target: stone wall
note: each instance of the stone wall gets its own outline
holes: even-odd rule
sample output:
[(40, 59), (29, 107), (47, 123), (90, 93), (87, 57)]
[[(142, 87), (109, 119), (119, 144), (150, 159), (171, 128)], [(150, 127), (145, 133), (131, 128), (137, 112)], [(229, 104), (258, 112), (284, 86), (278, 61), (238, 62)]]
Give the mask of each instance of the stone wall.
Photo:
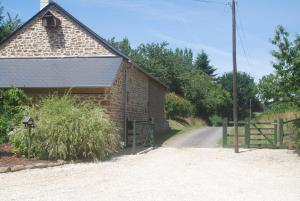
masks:
[(149, 89), (148, 93), (149, 101), (148, 100), (149, 116), (155, 119), (154, 120), (154, 121), (156, 128), (157, 131), (163, 131), (168, 129), (168, 124), (166, 120), (165, 107), (165, 97), (166, 89), (164, 88), (154, 80), (149, 80)]
[[(111, 88), (100, 88), (93, 91), (89, 89), (73, 89), (72, 95), (73, 94), (77, 96), (82, 100), (87, 100), (105, 109), (107, 113), (116, 124), (119, 129), (119, 133), (123, 140), (125, 140), (125, 114), (128, 120), (147, 121), (151, 118), (154, 118), (157, 131), (165, 130), (167, 127), (165, 116), (164, 104), (165, 98), (165, 89), (157, 82), (150, 78), (131, 64), (124, 60), (118, 72)], [(56, 91), (52, 89), (45, 89), (46, 91), (27, 90), (26, 92), (31, 96), (35, 98), (37, 103), (40, 97), (49, 94), (49, 91)], [(126, 89), (125, 80), (127, 80), (127, 96), (125, 92)], [(127, 105), (126, 113), (125, 112), (125, 105)], [(63, 90), (58, 93), (63, 94)]]
[(29, 24), (22, 29), (21, 31), (0, 47), (0, 57), (53, 57), (80, 56), (114, 56), (114, 54), (110, 51), (90, 34), (84, 30), (73, 21), (54, 7), (51, 7), (51, 13), (61, 21), (61, 27), (56, 29), (50, 29), (42, 26), (42, 16), (46, 13), (42, 13)]
[(146, 121), (149, 120), (148, 105), (148, 90), (149, 78), (145, 74), (138, 70), (131, 64), (127, 64), (127, 89), (128, 87), (127, 94), (127, 102), (128, 120)]
[(127, 100), (128, 120), (147, 121), (151, 119), (149, 118), (154, 118), (157, 132), (164, 130), (168, 128), (166, 121), (164, 105), (165, 103), (165, 97), (166, 89), (159, 83), (148, 76), (146, 74), (127, 62), (126, 64), (127, 70), (127, 81), (128, 85)]

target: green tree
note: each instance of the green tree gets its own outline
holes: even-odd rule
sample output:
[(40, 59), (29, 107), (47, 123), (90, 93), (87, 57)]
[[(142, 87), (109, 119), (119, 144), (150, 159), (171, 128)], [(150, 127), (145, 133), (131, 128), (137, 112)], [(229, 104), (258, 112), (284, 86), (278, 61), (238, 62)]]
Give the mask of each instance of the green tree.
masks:
[(295, 40), (291, 42), (289, 38), (289, 33), (285, 30), (283, 26), (278, 26), (275, 32), (275, 36), (271, 41), (273, 45), (277, 46), (277, 49), (272, 51), (272, 56), (276, 59), (273, 65), (276, 71), (276, 76), (278, 84), (277, 87), (279, 87), (281, 93), (278, 95), (282, 101), (288, 101), (292, 102), (300, 107), (300, 84), (299, 86), (300, 80), (300, 35), (296, 35)]
[(274, 74), (268, 74), (270, 75), (263, 76), (260, 80), (258, 86), (259, 93), (259, 97), (261, 101), (264, 105), (270, 105), (274, 103), (278, 103), (278, 102), (283, 99), (281, 98), (283, 95), (281, 91), (279, 82), (278, 81), (278, 77)]
[(161, 42), (163, 43), (158, 43), (142, 44), (137, 47), (132, 56), (133, 60), (139, 64), (143, 68), (148, 72), (162, 81), (170, 88), (170, 90), (182, 96), (183, 94), (182, 83), (184, 80), (183, 74), (188, 71), (191, 67), (192, 63), (191, 55), (190, 55), (189, 51), (183, 50), (182, 52), (178, 50), (174, 52), (172, 49), (168, 48), (169, 43), (165, 42)]
[(133, 49), (131, 47), (130, 43), (128, 39), (129, 38), (125, 38), (121, 41), (116, 41), (115, 37), (112, 37), (114, 38), (108, 39), (108, 42), (121, 51), (126, 54), (126, 55), (131, 56), (133, 52), (132, 53)]
[(218, 114), (223, 116), (224, 112), (223, 111), (230, 106), (230, 96), (228, 92), (222, 89), (220, 85), (216, 83), (206, 74), (201, 71), (197, 70), (193, 70), (190, 72), (186, 73), (185, 80), (183, 84), (185, 95), (186, 98), (191, 101), (195, 105), (197, 110), (197, 114), (207, 119), (210, 115)]
[(203, 51), (199, 54), (198, 54), (194, 64), (195, 68), (196, 68), (203, 71), (204, 72), (210, 76), (214, 78), (216, 75), (215, 73), (216, 69), (217, 68), (215, 68), (210, 64), (210, 60), (208, 59), (208, 55), (202, 50)]
[(21, 108), (21, 106), (27, 102), (29, 100), (23, 91), (19, 89), (13, 88), (12, 89), (0, 90), (0, 138), (2, 134), (2, 136), (6, 136), (6, 134), (12, 130), (14, 126), (16, 115), (20, 112)]
[(6, 16), (2, 13), (4, 13), (4, 7), (2, 6), (0, 6), (0, 42), (2, 41), (14, 31), (19, 27), (22, 25), (21, 21), (17, 15), (13, 17), (12, 17), (8, 12)]
[[(245, 118), (249, 113), (249, 109), (250, 101), (251, 99), (253, 111), (259, 111), (261, 108), (260, 102), (257, 95), (258, 95), (258, 90), (253, 77), (252, 77), (248, 74), (244, 72), (239, 72), (237, 73), (238, 93), (238, 112), (239, 118)], [(232, 84), (233, 80), (232, 76), (232, 72), (231, 72), (223, 74), (220, 78), (219, 76), (218, 81), (222, 86), (223, 88), (231, 94), (231, 100), (232, 98)], [(232, 105), (227, 112), (227, 117), (228, 115), (231, 119), (232, 117), (232, 110), (231, 112)]]

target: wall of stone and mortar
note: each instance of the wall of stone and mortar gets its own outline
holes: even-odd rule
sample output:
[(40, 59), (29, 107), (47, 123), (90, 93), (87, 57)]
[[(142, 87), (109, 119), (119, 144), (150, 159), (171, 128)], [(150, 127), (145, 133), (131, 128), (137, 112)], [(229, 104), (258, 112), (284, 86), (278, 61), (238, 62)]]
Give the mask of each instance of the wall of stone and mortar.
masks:
[[(129, 121), (135, 120), (140, 121), (147, 121), (151, 118), (154, 118), (157, 131), (165, 130), (167, 125), (165, 117), (164, 104), (165, 89), (155, 81), (150, 78), (131, 64), (124, 60), (116, 76), (111, 88), (107, 88), (103, 90), (103, 93), (72, 93), (77, 96), (83, 101), (89, 101), (96, 105), (105, 109), (107, 113), (116, 124), (119, 129), (120, 136), (124, 137), (125, 115), (125, 105), (127, 100), (127, 110), (126, 116)], [(35, 94), (29, 91), (29, 95), (33, 97), (36, 103), (43, 96), (50, 94), (45, 92), (44, 94), (38, 93)], [(127, 80), (127, 96), (125, 92), (126, 91), (125, 80)]]
[[(165, 129), (164, 97), (165, 90), (162, 86), (128, 62), (124, 60), (110, 89), (105, 89), (103, 93), (74, 93), (82, 100), (88, 100), (99, 106), (103, 107), (115, 122), (119, 128), (120, 135), (124, 137), (125, 105), (127, 99), (127, 120), (147, 121), (150, 117), (154, 118), (158, 130)], [(83, 30), (79, 26), (66, 16), (54, 8), (50, 8), (52, 13), (61, 20), (61, 28), (56, 30), (43, 28), (41, 18), (45, 13), (40, 14), (36, 19), (8, 41), (3, 44), (0, 48), (0, 57), (65, 57), (70, 56), (75, 57), (112, 56), (116, 56), (90, 34)], [(47, 95), (49, 93), (29, 93), (38, 101), (39, 97)], [(127, 80), (127, 94), (125, 91), (125, 80)]]
[(103, 45), (99, 43), (95, 37), (85, 31), (68, 17), (52, 6), (51, 11), (54, 16), (61, 20), (61, 27), (57, 29), (46, 29), (42, 24), (42, 18), (45, 13), (42, 13), (34, 20), (16, 35), (6, 42), (0, 47), (0, 57), (56, 57), (79, 56), (113, 56), (115, 55)]
[(164, 104), (165, 104), (165, 94), (167, 89), (165, 88), (159, 83), (151, 78), (128, 62), (126, 62), (125, 65), (127, 68), (127, 75), (128, 91), (127, 102), (128, 118), (129, 120), (146, 121), (150, 120), (150, 118), (153, 118), (155, 123), (156, 129), (157, 132), (168, 129), (168, 125), (166, 119)]

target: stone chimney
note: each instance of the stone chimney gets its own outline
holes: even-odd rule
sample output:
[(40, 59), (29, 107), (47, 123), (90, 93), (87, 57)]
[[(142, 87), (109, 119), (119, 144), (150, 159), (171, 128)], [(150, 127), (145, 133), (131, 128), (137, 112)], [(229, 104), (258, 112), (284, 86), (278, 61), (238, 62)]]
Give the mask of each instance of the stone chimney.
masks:
[(40, 10), (41, 10), (49, 4), (52, 0), (40, 0)]

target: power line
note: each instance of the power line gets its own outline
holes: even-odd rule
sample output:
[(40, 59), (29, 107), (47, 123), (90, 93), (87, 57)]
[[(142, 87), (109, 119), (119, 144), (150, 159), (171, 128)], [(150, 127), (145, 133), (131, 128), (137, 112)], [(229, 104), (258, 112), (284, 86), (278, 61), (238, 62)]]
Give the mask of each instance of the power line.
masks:
[(226, 5), (228, 4), (228, 2), (224, 2), (223, 0), (223, 2), (219, 1), (203, 0), (193, 0), (195, 1), (203, 3), (217, 4)]
[(238, 34), (241, 44), (241, 48), (242, 46), (243, 53), (247, 61), (248, 65), (252, 65), (249, 60), (249, 53), (248, 55), (249, 50), (248, 48), (246, 36), (243, 25), (241, 15), (239, 10), (239, 6), (237, 3), (238, 7), (237, 5), (238, 22), (239, 23), (238, 30)]

